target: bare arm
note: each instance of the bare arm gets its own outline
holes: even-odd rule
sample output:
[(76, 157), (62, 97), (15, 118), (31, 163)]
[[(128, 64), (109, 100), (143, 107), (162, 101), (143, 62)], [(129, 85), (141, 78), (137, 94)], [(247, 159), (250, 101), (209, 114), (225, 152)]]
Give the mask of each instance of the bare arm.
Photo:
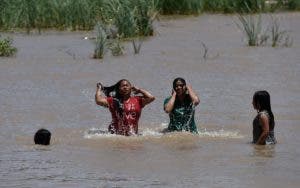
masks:
[(132, 89), (137, 95), (138, 93), (142, 94), (143, 98), (142, 96), (142, 105), (143, 107), (148, 104), (155, 100), (155, 98), (151, 93), (144, 89), (137, 88), (133, 86)]
[(262, 114), (261, 114), (259, 119), (261, 126), (262, 124), (262, 129), (263, 131), (257, 141), (256, 144), (261, 145), (265, 144), (265, 141), (268, 135), (269, 131), (269, 120), (267, 116), (268, 115)]
[(108, 107), (108, 102), (106, 97), (104, 96), (102, 96), (102, 91), (101, 93), (102, 85), (99, 83), (98, 82), (95, 96), (95, 100), (96, 104), (97, 104), (101, 106)]
[(176, 92), (174, 91), (173, 90), (172, 95), (169, 101), (165, 104), (164, 109), (165, 112), (168, 113), (169, 113), (173, 110), (175, 102), (176, 96)]
[(191, 98), (194, 105), (196, 106), (200, 103), (200, 99), (199, 98), (194, 91), (190, 85), (188, 85), (186, 86), (189, 94)]

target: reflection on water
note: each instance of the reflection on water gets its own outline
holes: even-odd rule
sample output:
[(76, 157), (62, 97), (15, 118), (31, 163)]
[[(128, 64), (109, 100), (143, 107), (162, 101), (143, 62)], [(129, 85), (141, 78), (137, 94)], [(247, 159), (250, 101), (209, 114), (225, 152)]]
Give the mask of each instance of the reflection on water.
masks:
[(256, 157), (262, 157), (271, 158), (275, 157), (276, 152), (275, 151), (275, 145), (253, 145), (253, 151), (251, 155), (251, 156)]

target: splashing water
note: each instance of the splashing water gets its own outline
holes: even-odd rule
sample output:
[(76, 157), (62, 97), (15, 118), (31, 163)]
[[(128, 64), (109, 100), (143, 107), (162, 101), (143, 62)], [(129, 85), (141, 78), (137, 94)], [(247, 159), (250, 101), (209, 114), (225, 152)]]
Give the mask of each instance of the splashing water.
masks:
[(184, 130), (190, 131), (190, 126), (189, 126), (191, 123), (193, 116), (195, 112), (195, 106), (192, 102), (189, 107), (187, 109), (188, 113), (186, 114), (189, 114), (185, 116), (187, 116), (187, 120), (186, 122), (182, 127), (183, 131)]
[(221, 138), (243, 138), (244, 136), (239, 134), (239, 131), (227, 131), (223, 129), (218, 130), (214, 131), (208, 131), (205, 129), (200, 131), (199, 130), (199, 135), (200, 137), (204, 137)]
[[(233, 131), (221, 129), (220, 130), (210, 131), (203, 129), (204, 130), (200, 130), (198, 135), (200, 139), (201, 138), (205, 137), (212, 138), (227, 138), (238, 139), (243, 138), (245, 137), (238, 132), (240, 131)], [(164, 126), (165, 128), (166, 123), (162, 123), (160, 127), (154, 128), (147, 128), (143, 130), (141, 130), (139, 134), (132, 134), (131, 137), (148, 137), (159, 138), (164, 136), (165, 135), (169, 135), (175, 134), (173, 135), (178, 135), (178, 132), (170, 132), (166, 134), (162, 132), (162, 128), (161, 127)], [(84, 132), (84, 138), (88, 139), (97, 138), (108, 138), (123, 137), (125, 136), (108, 133), (108, 131), (95, 128), (92, 128)], [(188, 133), (190, 133), (187, 131), (183, 131), (183, 134)]]

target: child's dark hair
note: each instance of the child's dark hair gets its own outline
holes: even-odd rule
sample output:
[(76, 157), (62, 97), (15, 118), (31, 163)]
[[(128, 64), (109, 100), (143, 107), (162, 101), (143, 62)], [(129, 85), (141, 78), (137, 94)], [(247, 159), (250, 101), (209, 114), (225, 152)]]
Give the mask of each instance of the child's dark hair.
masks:
[(186, 85), (186, 81), (182, 78), (180, 77), (178, 77), (174, 79), (173, 84), (173, 88), (175, 91), (176, 83), (177, 81), (181, 81), (184, 85)]
[(259, 105), (259, 111), (263, 111), (263, 110), (267, 111), (270, 116), (270, 123), (273, 124), (274, 124), (274, 116), (271, 108), (271, 104), (270, 95), (267, 91), (263, 90), (261, 91), (257, 91), (254, 93), (253, 100), (255, 106)]
[(40, 129), (35, 133), (34, 140), (35, 144), (44, 145), (49, 145), (50, 143), (51, 135), (50, 131), (49, 131), (45, 129)]

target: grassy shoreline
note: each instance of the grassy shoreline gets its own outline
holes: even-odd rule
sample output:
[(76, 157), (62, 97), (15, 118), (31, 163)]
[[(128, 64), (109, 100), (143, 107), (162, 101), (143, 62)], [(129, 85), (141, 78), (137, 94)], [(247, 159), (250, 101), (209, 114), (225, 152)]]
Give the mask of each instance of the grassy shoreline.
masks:
[(275, 0), (271, 1), (259, 0), (67, 0), (63, 1), (57, 0), (2, 0), (0, 3), (0, 31), (24, 30), (29, 34), (32, 30), (36, 30), (40, 33), (44, 30), (50, 29), (74, 31), (79, 30), (87, 31), (92, 30), (97, 23), (100, 22), (108, 27), (113, 27), (122, 38), (141, 36), (148, 36), (153, 34), (153, 28), (152, 24), (154, 19), (159, 15), (198, 15), (202, 13), (239, 13), (244, 12), (249, 13), (268, 12), (272, 12), (280, 10), (300, 10), (300, 0)]

